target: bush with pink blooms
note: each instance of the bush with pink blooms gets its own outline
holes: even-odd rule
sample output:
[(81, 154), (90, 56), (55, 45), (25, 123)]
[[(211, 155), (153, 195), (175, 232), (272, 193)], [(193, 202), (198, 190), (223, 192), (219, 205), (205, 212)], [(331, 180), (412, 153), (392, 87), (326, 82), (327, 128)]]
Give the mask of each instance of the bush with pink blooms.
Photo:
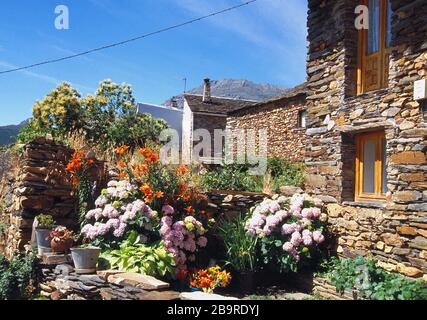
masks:
[(302, 264), (309, 262), (311, 257), (318, 251), (320, 245), (325, 241), (323, 216), (320, 208), (321, 204), (316, 200), (305, 194), (297, 194), (290, 198), (284, 197), (276, 197), (273, 199), (265, 199), (262, 203), (251, 209), (250, 214), (245, 226), (248, 235), (252, 237), (258, 237), (258, 256), (259, 263), (262, 269), (276, 269), (281, 272), (297, 271)]
[(95, 245), (105, 249), (114, 249), (118, 248), (120, 243), (126, 239), (132, 231), (138, 232), (142, 241), (147, 242), (159, 239), (158, 233), (159, 221), (158, 213), (154, 211), (145, 203), (141, 200), (140, 192), (136, 186), (127, 181), (109, 181), (108, 188), (103, 190), (100, 196), (95, 202), (96, 208), (87, 212), (86, 217), (87, 224), (82, 228), (81, 233)]
[(162, 210), (163, 216), (161, 220), (161, 226), (160, 233), (164, 242), (164, 244), (168, 251), (174, 257), (177, 267), (177, 273), (188, 270), (189, 264), (193, 264), (196, 260), (196, 255), (199, 249), (207, 247), (207, 239), (205, 236), (207, 230), (203, 223), (191, 215), (182, 215), (176, 212), (173, 207), (169, 205), (165, 205)]

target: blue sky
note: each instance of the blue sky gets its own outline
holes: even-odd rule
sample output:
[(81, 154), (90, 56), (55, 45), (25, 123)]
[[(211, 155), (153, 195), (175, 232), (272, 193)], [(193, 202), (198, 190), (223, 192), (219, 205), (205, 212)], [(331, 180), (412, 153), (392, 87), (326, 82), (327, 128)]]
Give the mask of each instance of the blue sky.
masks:
[[(260, 83), (269, 83), (291, 87), (305, 80), (307, 0), (259, 0), (255, 4), (175, 30), (136, 42), (71, 60), (10, 74), (0, 75), (0, 125), (15, 124), (31, 116), (31, 110), (35, 101), (41, 99), (60, 82), (67, 81), (73, 84), (83, 96), (95, 91), (99, 82), (106, 78), (118, 83), (125, 82), (132, 84), (138, 101), (158, 104), (183, 91), (183, 77), (188, 78), (188, 88), (199, 86), (205, 76), (215, 79), (229, 78), (250, 80)], [(21, 0), (11, 1), (2, 1), (0, 13), (0, 70), (26, 65), (71, 54), (143, 34), (244, 2), (242, 0)], [(54, 25), (56, 5), (67, 5), (70, 11), (70, 30), (57, 30)]]

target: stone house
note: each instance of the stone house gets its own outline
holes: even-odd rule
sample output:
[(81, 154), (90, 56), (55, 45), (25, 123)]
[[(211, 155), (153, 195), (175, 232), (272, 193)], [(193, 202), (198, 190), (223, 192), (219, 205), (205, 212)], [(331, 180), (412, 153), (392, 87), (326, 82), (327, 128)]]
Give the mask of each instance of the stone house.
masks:
[[(329, 222), (337, 237), (337, 252), (343, 256), (349, 256), (373, 254), (385, 269), (413, 277), (427, 277), (427, 167), (426, 150), (427, 146), (426, 101), (421, 96), (414, 97), (414, 87), (425, 81), (427, 73), (427, 1), (411, 0), (372, 0), (368, 1), (346, 0), (309, 0), (308, 25), (309, 48), (307, 66), (309, 92), (307, 96), (308, 116), (307, 143), (305, 163), (308, 171), (306, 187), (309, 192), (322, 198), (328, 204)], [(369, 30), (358, 30), (355, 26), (355, 9), (360, 3), (369, 7)]]
[[(228, 112), (236, 110), (246, 106), (253, 105), (255, 101), (217, 97), (211, 96), (210, 79), (205, 79), (203, 95), (187, 94), (184, 95), (184, 105), (182, 125), (182, 162), (187, 164), (195, 162), (222, 164), (224, 149), (215, 150), (214, 141), (220, 141), (225, 146), (225, 132)], [(205, 148), (201, 151), (196, 146), (203, 140), (208, 139), (207, 134), (211, 140), (210, 148)], [(218, 132), (215, 138), (215, 130), (223, 130), (224, 135)]]
[[(228, 113), (227, 124), (227, 129), (231, 131), (240, 130), (255, 130), (256, 133), (260, 130), (266, 130), (267, 138), (267, 153), (268, 157), (284, 157), (301, 163), (304, 159), (306, 140), (305, 142), (306, 118), (307, 113), (306, 106), (306, 85), (302, 84), (286, 92), (286, 93), (266, 101), (260, 102)], [(238, 144), (244, 144), (246, 141), (238, 141)], [(255, 141), (259, 145), (259, 138)]]

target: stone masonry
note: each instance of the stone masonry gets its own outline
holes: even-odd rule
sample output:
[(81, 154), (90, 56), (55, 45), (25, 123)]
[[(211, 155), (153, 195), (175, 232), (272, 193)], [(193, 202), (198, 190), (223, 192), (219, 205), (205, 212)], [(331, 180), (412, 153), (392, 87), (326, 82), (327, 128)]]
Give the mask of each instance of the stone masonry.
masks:
[[(70, 159), (73, 151), (61, 144), (44, 138), (39, 138), (30, 143), (26, 144), (20, 154), (16, 172), (13, 172), (9, 175), (2, 191), (2, 210), (0, 216), (7, 220), (9, 228), (7, 232), (6, 247), (6, 255), (11, 256), (17, 251), (22, 251), (31, 239), (32, 226), (35, 217), (40, 214), (49, 214), (53, 216), (57, 224), (72, 228), (77, 227), (77, 199), (69, 174), (65, 171), (66, 165)], [(104, 169), (102, 163), (97, 163), (93, 175), (101, 176)]]
[[(303, 161), (305, 152), (305, 128), (299, 128), (299, 116), (301, 111), (305, 110), (306, 106), (306, 101), (305, 86), (299, 86), (283, 95), (268, 101), (260, 103), (229, 113), (227, 120), (227, 129), (234, 133), (237, 130), (255, 130), (256, 133), (259, 130), (267, 130), (267, 149), (268, 157), (284, 157), (296, 161)], [(237, 140), (238, 145), (246, 142)]]
[[(307, 191), (328, 202), (330, 226), (338, 236), (338, 253), (345, 256), (374, 254), (386, 270), (399, 272), (409, 277), (427, 277), (427, 169), (426, 148), (427, 125), (425, 119), (426, 101), (418, 102), (413, 100), (414, 81), (427, 78), (427, 2), (414, 0), (392, 0), (392, 50), (389, 69), (389, 83), (387, 88), (356, 96), (356, 81), (358, 33), (354, 26), (356, 16), (354, 12), (359, 0), (309, 0), (308, 29), (309, 48), (307, 68), (309, 93), (307, 99), (309, 114), (309, 126), (307, 133), (306, 163), (308, 174), (306, 185)], [(354, 203), (355, 175), (355, 133), (383, 129), (387, 142), (387, 201), (378, 203)]]

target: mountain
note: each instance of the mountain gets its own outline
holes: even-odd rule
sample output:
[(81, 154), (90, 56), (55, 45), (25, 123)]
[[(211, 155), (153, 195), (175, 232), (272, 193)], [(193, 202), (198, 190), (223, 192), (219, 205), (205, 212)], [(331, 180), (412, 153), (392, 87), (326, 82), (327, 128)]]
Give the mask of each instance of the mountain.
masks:
[[(288, 90), (288, 88), (269, 84), (258, 84), (248, 80), (222, 79), (224, 80), (215, 80), (211, 81), (211, 91), (213, 96), (224, 97), (239, 99), (259, 101), (266, 100), (278, 95), (282, 94)], [(173, 101), (176, 101), (177, 107), (182, 108), (183, 106), (183, 95), (179, 95), (171, 98), (164, 103), (165, 106), (173, 106)], [(186, 92), (192, 94), (203, 94), (203, 85)]]
[(14, 143), (19, 132), (21, 128), (25, 126), (27, 123), (27, 121), (24, 121), (18, 125), (0, 126), (0, 146), (2, 145), (6, 145)]

